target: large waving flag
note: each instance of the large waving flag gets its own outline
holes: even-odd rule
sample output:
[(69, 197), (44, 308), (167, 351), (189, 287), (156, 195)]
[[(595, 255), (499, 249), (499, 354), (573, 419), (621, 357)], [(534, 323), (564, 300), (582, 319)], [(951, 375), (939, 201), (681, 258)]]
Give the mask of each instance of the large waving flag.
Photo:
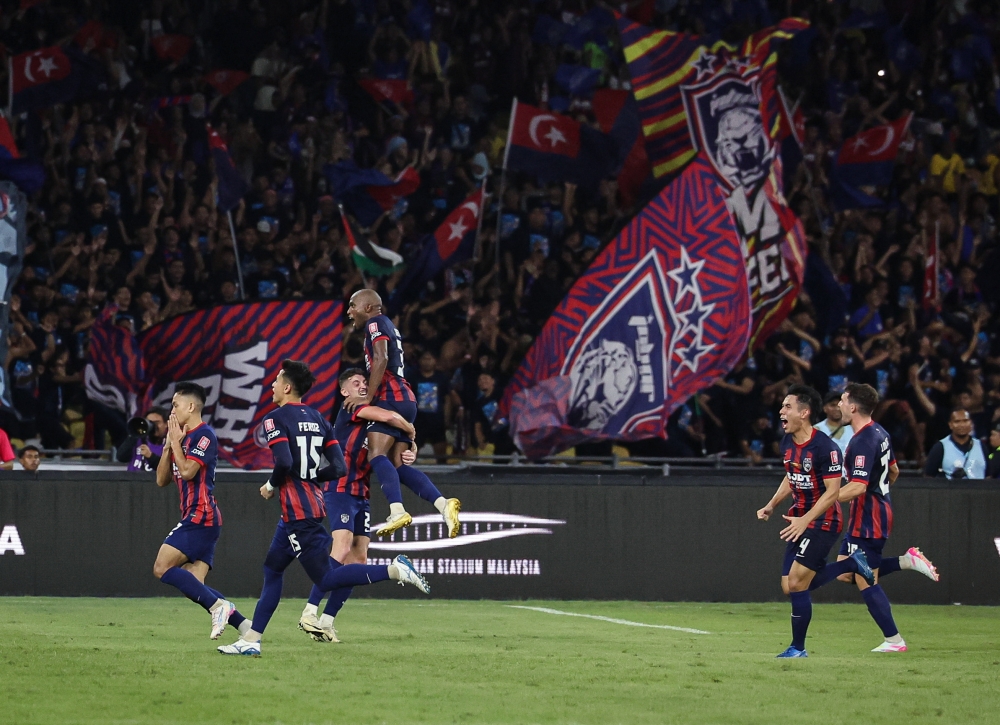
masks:
[(229, 212), (238, 204), (249, 188), (248, 184), (235, 167), (226, 145), (210, 124), (206, 124), (208, 136), (209, 149), (214, 163), (216, 176), (218, 177), (218, 207), (225, 212)]
[(745, 352), (750, 330), (750, 304), (740, 242), (711, 164), (698, 159), (668, 186), (598, 256), (554, 312), (505, 391), (503, 401), (517, 445), (530, 457), (541, 457), (582, 442), (602, 440), (634, 440), (664, 435), (668, 416), (690, 396), (728, 372)]
[(0, 115), (0, 180), (8, 180), (14, 183), (26, 194), (32, 194), (43, 186), (45, 181), (45, 170), (42, 164), (32, 160), (21, 158), (6, 117)]
[(506, 167), (516, 171), (530, 172), (547, 181), (566, 181), (590, 188), (596, 187), (602, 179), (616, 170), (618, 145), (610, 136), (567, 117), (521, 103), (514, 99), (504, 162)]
[(448, 215), (434, 233), (426, 238), (420, 251), (414, 260), (408, 264), (406, 273), (394, 292), (394, 298), (402, 299), (408, 290), (420, 288), (446, 268), (473, 257), (476, 235), (483, 212), (484, 189), (478, 189)]
[(782, 195), (782, 168), (774, 139), (782, 133), (783, 124), (776, 78), (776, 56), (770, 49), (773, 40), (787, 38), (808, 24), (793, 17), (753, 35), (737, 47), (719, 41), (709, 45), (699, 37), (667, 31), (656, 31), (620, 17), (619, 26), (642, 122), (645, 145), (654, 176), (665, 179), (699, 157), (711, 165), (733, 215), (745, 253), (745, 265), (753, 313), (752, 349), (761, 344), (790, 312), (804, 277), (806, 247), (804, 231)]
[(403, 257), (396, 252), (378, 245), (371, 241), (368, 235), (361, 232), (350, 219), (345, 212), (343, 206), (340, 206), (340, 213), (349, 247), (352, 253), (352, 258), (357, 267), (361, 270), (378, 277), (390, 275), (402, 269), (403, 265)]
[(629, 207), (637, 201), (642, 184), (649, 178), (651, 172), (648, 157), (645, 150), (637, 104), (632, 94), (627, 90), (599, 89), (594, 92), (592, 99), (592, 106), (595, 117), (602, 131), (612, 137), (618, 145), (618, 158), (616, 164), (619, 170), (617, 179), (622, 202)]
[(358, 82), (361, 87), (376, 103), (391, 102), (400, 106), (408, 106), (412, 105), (414, 98), (413, 92), (406, 80), (384, 79), (361, 79)]
[(9, 61), (10, 85), (11, 94), (9, 100), (11, 111), (15, 114), (67, 102), (96, 90), (104, 78), (103, 68), (99, 62), (86, 55), (75, 44), (64, 47), (54, 46), (12, 56)]
[(324, 172), (330, 187), (330, 191), (336, 200), (343, 203), (355, 216), (362, 225), (371, 226), (384, 212), (394, 208), (397, 204), (419, 188), (421, 181), (419, 173), (412, 167), (407, 167), (394, 179), (373, 168), (360, 168), (352, 161), (344, 161), (334, 164), (329, 164), (324, 167)]

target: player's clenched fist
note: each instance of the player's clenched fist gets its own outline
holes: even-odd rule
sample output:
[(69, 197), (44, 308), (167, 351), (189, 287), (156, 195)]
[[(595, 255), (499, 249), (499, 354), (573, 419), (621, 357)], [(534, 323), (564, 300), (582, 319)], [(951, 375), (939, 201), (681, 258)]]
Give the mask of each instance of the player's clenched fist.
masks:
[(763, 521), (767, 521), (773, 512), (773, 507), (767, 506), (762, 508), (757, 511), (757, 518)]

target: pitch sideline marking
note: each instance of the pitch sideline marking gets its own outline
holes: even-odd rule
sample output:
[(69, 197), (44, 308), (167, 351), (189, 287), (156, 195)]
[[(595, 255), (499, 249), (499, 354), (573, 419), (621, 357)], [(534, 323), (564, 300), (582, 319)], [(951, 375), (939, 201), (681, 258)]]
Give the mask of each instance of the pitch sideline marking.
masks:
[(505, 605), (511, 608), (522, 609), (551, 614), (592, 619), (602, 621), (629, 626), (662, 629), (685, 632), (695, 634), (711, 634), (711, 632), (697, 629), (667, 625), (660, 625), (637, 622), (621, 619), (589, 614), (577, 613), (542, 607), (538, 607), (515, 605)]

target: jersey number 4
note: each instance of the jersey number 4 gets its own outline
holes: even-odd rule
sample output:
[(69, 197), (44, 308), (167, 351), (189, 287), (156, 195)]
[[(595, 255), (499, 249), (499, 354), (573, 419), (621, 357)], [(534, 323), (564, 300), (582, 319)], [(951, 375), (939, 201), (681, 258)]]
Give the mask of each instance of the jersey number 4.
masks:
[(300, 464), (299, 477), (301, 481), (315, 480), (317, 475), (320, 462), (320, 451), (322, 439), (317, 436), (297, 436), (296, 441), (299, 451)]

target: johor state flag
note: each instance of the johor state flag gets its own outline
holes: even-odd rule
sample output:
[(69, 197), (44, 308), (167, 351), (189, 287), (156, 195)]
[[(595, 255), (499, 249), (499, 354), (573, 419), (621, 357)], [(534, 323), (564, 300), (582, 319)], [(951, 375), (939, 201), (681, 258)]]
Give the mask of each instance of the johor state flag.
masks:
[(389, 101), (402, 106), (410, 106), (413, 101), (413, 93), (406, 80), (379, 79), (364, 79), (359, 81), (359, 85), (378, 103)]
[(358, 168), (352, 160), (324, 166), (324, 172), (332, 194), (338, 201), (343, 202), (363, 226), (372, 226), (384, 212), (393, 208), (403, 199), (413, 193), (420, 187), (420, 174), (413, 167), (407, 167), (394, 180), (376, 169), (369, 168), (365, 169)]
[(617, 160), (619, 192), (624, 206), (631, 206), (637, 200), (641, 186), (650, 176), (651, 172), (643, 141), (637, 103), (631, 93), (624, 90), (599, 89), (593, 93), (592, 106), (595, 117), (602, 131), (612, 137), (618, 145), (618, 156)]
[(886, 186), (891, 183), (895, 161), (901, 144), (905, 137), (913, 114), (908, 113), (894, 122), (866, 130), (844, 141), (838, 153), (836, 163), (838, 175), (852, 186)]
[(165, 34), (154, 37), (151, 41), (151, 44), (155, 53), (160, 59), (178, 62), (182, 60), (188, 53), (192, 47), (193, 41), (190, 37), (178, 34)]
[(397, 287), (396, 297), (403, 296), (408, 289), (419, 289), (443, 270), (455, 264), (473, 258), (476, 234), (483, 209), (484, 190), (480, 189), (471, 195), (458, 207), (452, 211), (434, 233), (428, 236), (416, 258), (408, 265), (406, 274)]
[(504, 393), (502, 406), (508, 413), (515, 442), (529, 457), (538, 458), (583, 442), (603, 440), (634, 440), (664, 436), (667, 419), (676, 407), (732, 369), (745, 352), (750, 334), (750, 304), (740, 240), (711, 166), (699, 158), (660, 193), (593, 262), (553, 313)]
[(100, 64), (87, 56), (74, 46), (68, 46), (64, 49), (58, 45), (13, 56), (10, 61), (12, 100), (12, 113), (19, 113), (70, 101), (81, 95), (95, 90), (103, 78), (103, 71)]
[(521, 103), (514, 99), (504, 165), (512, 170), (530, 172), (547, 181), (565, 181), (592, 188), (597, 186), (600, 180), (614, 172), (619, 147), (611, 137), (588, 126), (584, 126), (570, 118)]
[(243, 71), (233, 70), (218, 69), (209, 72), (203, 77), (204, 81), (210, 85), (219, 93), (224, 96), (228, 95), (234, 91), (244, 82), (250, 78), (249, 74)]
[(8, 122), (5, 117), (0, 116), (0, 180), (8, 180), (14, 183), (26, 194), (32, 194), (44, 185), (45, 177), (45, 170), (42, 164), (29, 159), (21, 159)]
[(210, 124), (206, 124), (208, 136), (209, 149), (214, 163), (216, 175), (219, 179), (218, 188), (218, 207), (224, 212), (228, 212), (237, 205), (248, 190), (248, 184), (236, 169), (225, 144)]

